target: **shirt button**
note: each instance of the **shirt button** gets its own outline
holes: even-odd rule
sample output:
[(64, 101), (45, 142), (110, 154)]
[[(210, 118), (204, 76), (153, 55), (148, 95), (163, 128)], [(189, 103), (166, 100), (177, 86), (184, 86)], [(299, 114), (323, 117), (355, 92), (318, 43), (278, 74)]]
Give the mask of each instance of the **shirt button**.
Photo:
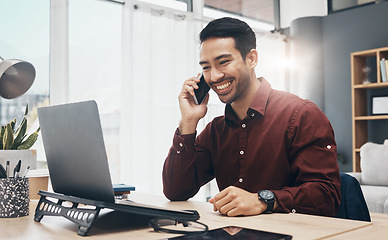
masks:
[(182, 147), (183, 147), (183, 143), (179, 143), (179, 146)]
[(294, 209), (293, 208), (291, 212), (293, 213), (296, 213), (296, 210)]
[(243, 180), (241, 177), (239, 180), (240, 183), (244, 181)]
[(246, 128), (246, 124), (244, 122), (241, 126), (242, 128)]
[(180, 151), (178, 149), (177, 154), (180, 154)]
[(327, 149), (331, 149), (333, 147), (331, 145), (327, 145)]
[(244, 153), (244, 151), (240, 151), (240, 155), (243, 155)]
[(255, 113), (251, 113), (251, 117), (254, 117), (255, 115)]

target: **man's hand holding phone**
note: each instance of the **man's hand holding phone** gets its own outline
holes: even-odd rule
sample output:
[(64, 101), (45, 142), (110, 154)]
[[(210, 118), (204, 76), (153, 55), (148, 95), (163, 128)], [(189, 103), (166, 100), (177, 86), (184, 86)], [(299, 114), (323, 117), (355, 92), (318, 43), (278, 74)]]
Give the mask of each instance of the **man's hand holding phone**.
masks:
[[(194, 77), (189, 79), (185, 81), (181, 92), (179, 96), (179, 102), (182, 118), (179, 126), (179, 130), (180, 134), (190, 134), (195, 132), (199, 120), (205, 116), (207, 111), (207, 105), (209, 98), (208, 90), (202, 93), (203, 95), (203, 102), (199, 105), (196, 104), (194, 99), (195, 93), (200, 87), (204, 82), (206, 86), (210, 89), (202, 76), (203, 83), (200, 83), (202, 74), (199, 74), (198, 77)], [(198, 101), (202, 98), (199, 94), (196, 97)]]
[(200, 105), (208, 94), (208, 93), (210, 89), (209, 85), (206, 82), (203, 74), (200, 74), (198, 78), (201, 80), (198, 82), (197, 83), (198, 88), (194, 88), (194, 94), (193, 99), (194, 97), (194, 102), (198, 105)]

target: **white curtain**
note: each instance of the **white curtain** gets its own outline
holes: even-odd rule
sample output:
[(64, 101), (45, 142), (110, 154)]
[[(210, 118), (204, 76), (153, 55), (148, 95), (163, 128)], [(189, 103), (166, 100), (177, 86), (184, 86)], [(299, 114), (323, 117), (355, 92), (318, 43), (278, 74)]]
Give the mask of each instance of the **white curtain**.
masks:
[(121, 164), (130, 168), (124, 170), (122, 179), (126, 179), (136, 187), (136, 191), (162, 195), (162, 182), (161, 173), (164, 160), (172, 143), (173, 134), (179, 123), (180, 115), (177, 97), (181, 89), (183, 81), (198, 72), (198, 43), (196, 42), (195, 25), (190, 13), (177, 13), (161, 8), (155, 8), (145, 5), (137, 5), (137, 10), (132, 10), (131, 23), (132, 30), (131, 39), (132, 44), (131, 55), (131, 64), (129, 78), (131, 88), (126, 92), (130, 97), (129, 106), (127, 102), (122, 102), (122, 108), (128, 107), (132, 110), (127, 116), (132, 119), (121, 118), (125, 125), (127, 121), (130, 125), (129, 134), (121, 143), (123, 149), (128, 148), (131, 152), (125, 155), (128, 159), (120, 158), (123, 162), (130, 161), (131, 164)]

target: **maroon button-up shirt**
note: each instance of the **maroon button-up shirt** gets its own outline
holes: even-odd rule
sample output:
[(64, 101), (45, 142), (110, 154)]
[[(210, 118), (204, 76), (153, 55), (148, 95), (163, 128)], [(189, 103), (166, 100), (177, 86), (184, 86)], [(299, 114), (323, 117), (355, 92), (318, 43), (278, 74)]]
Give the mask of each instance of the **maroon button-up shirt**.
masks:
[(267, 189), (274, 192), (279, 206), (274, 212), (287, 212), (294, 211), (302, 213), (331, 216), (335, 215), (339, 209), (340, 195), (340, 180), (336, 154), (336, 145), (331, 124), (323, 112), (313, 103), (289, 93), (273, 90), (270, 85), (265, 79), (261, 78), (261, 85), (258, 90), (245, 117), (242, 121), (238, 119), (230, 105), (226, 105), (225, 116), (215, 117), (196, 139), (196, 134), (180, 135), (177, 129), (173, 139), (173, 145), (165, 162), (163, 170), (164, 194), (171, 200), (186, 200), (195, 195), (201, 187), (215, 177), (220, 191), (231, 185), (253, 192)]

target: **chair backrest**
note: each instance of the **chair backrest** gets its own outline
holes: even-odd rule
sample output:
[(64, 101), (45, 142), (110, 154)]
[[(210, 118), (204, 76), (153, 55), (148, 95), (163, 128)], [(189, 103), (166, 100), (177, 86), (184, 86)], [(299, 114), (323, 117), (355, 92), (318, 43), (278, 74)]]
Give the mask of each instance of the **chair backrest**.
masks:
[(345, 173), (340, 172), (341, 182), (341, 197), (340, 208), (338, 213), (336, 217), (340, 218), (356, 220), (367, 221), (371, 222), (369, 211), (363, 194), (359, 183), (357, 179)]

